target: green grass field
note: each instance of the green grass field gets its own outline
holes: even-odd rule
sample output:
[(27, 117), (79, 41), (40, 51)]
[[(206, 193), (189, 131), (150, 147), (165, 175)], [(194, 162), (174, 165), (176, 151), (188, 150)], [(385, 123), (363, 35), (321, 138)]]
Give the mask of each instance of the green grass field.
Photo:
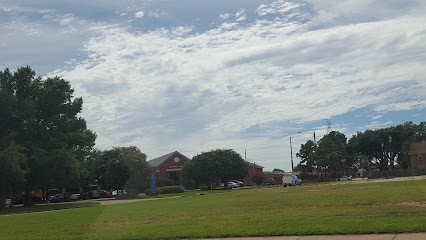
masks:
[(64, 203), (44, 204), (34, 204), (36, 205), (30, 207), (16, 206), (14, 208), (6, 209), (2, 211), (0, 211), (0, 215), (18, 214), (23, 213), (29, 213), (47, 211), (57, 210), (68, 209), (86, 207), (94, 206), (100, 204), (97, 202), (92, 202), (87, 201), (83, 202), (68, 202)]
[(0, 239), (166, 239), (246, 236), (298, 235), (325, 234), (426, 232), (426, 180), (380, 183), (347, 184), (343, 185), (315, 184), (300, 187), (256, 188), (249, 190), (236, 190), (222, 194), (198, 195), (176, 198), (103, 206), (21, 215), (0, 216)]

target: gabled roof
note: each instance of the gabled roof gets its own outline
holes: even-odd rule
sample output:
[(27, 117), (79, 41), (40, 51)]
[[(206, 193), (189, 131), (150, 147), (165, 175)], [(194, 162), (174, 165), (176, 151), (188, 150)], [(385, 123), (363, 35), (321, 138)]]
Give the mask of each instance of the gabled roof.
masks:
[(192, 160), (177, 151), (175, 151), (170, 153), (156, 158), (148, 161), (148, 164), (152, 167), (157, 167), (161, 165), (165, 162), (176, 153), (185, 158), (188, 160)]
[(249, 167), (263, 168), (265, 168), (261, 166), (254, 163), (253, 163), (246, 161), (249, 165)]

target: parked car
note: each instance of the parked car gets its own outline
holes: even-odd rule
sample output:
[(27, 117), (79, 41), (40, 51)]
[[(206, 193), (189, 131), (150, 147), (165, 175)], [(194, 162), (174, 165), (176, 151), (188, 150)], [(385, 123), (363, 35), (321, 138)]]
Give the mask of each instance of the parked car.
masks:
[[(14, 205), (23, 204), (25, 201), (25, 195), (21, 195), (23, 196), (16, 197), (12, 199)], [(32, 194), (30, 196), (31, 202), (35, 203), (42, 202), (42, 198), (36, 196)]]
[(91, 199), (96, 199), (100, 198), (100, 194), (99, 191), (95, 190), (92, 190), (88, 192), (88, 198)]
[(342, 176), (344, 177), (337, 179), (340, 181), (345, 181), (352, 180), (352, 176), (346, 177), (348, 176)]
[(25, 197), (24, 196), (20, 196), (18, 197), (14, 197), (12, 200), (14, 205), (23, 204), (25, 200)]
[(50, 197), (49, 200), (49, 202), (54, 203), (60, 202), (71, 201), (71, 195), (68, 193), (59, 193), (55, 195)]
[(70, 194), (70, 200), (74, 201), (79, 200), (79, 195), (81, 194), (72, 193), (74, 194)]
[(103, 198), (108, 198), (112, 197), (112, 192), (103, 190), (101, 190), (100, 193), (100, 197)]
[(229, 182), (233, 182), (237, 184), (241, 187), (245, 186), (243, 185), (245, 184), (241, 181), (237, 180), (232, 180)]
[(228, 182), (227, 185), (228, 188), (238, 188), (239, 186), (237, 183), (233, 182)]
[(13, 204), (12, 199), (7, 199), (5, 200), (6, 204), (6, 207), (13, 207)]
[(224, 188), (224, 184), (222, 183), (215, 183), (212, 185), (214, 189), (215, 187), (216, 189), (219, 188)]
[(264, 180), (263, 185), (275, 185), (278, 183), (272, 178), (268, 178)]
[(88, 193), (86, 192), (82, 192), (84, 193), (80, 193), (78, 197), (79, 200), (84, 200), (88, 199)]

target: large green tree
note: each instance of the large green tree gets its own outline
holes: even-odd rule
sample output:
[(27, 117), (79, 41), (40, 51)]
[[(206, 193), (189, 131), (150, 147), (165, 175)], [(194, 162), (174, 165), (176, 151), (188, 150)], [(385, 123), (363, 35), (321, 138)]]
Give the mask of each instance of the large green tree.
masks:
[(119, 189), (124, 189), (136, 192), (144, 192), (149, 186), (151, 179), (152, 169), (146, 161), (146, 155), (140, 151), (137, 147), (133, 146), (129, 147), (117, 147), (110, 150), (99, 151), (92, 157), (90, 165), (91, 167), (91, 172), (94, 178), (94, 180), (104, 188)]
[(16, 144), (24, 148), (26, 173), (25, 178), (26, 205), (31, 204), (29, 196), (30, 192), (36, 188), (43, 189), (51, 187), (65, 187), (73, 185), (78, 181), (77, 173), (86, 155), (94, 145), (96, 135), (86, 128), (86, 121), (77, 115), (82, 111), (83, 98), (73, 98), (74, 91), (68, 81), (57, 77), (43, 79), (35, 76), (35, 71), (28, 67), (23, 67), (12, 73), (9, 69), (0, 72), (0, 86), (2, 99), (12, 104), (8, 107), (1, 106), (2, 110), (0, 117), (0, 131), (3, 136), (11, 136)]
[(411, 122), (406, 122), (406, 123), (381, 129), (371, 130), (367, 130), (363, 132), (359, 132), (350, 139), (349, 142), (353, 152), (368, 160), (371, 168), (376, 168), (382, 171), (387, 170), (393, 170), (396, 164), (400, 167), (405, 169), (409, 167), (408, 152), (411, 143), (418, 141), (426, 140), (426, 122), (422, 122), (418, 125)]
[(315, 159), (315, 153), (316, 147), (313, 141), (312, 140), (308, 140), (305, 144), (301, 144), (301, 146), (299, 152), (295, 155), (301, 159), (300, 163), (296, 166), (297, 171), (308, 172), (312, 172), (317, 168), (318, 162), (316, 157)]
[(183, 177), (187, 180), (193, 180), (199, 184), (205, 184), (212, 188), (212, 184), (220, 181), (226, 184), (229, 180), (245, 178), (248, 174), (248, 163), (237, 153), (231, 149), (218, 149), (216, 150), (212, 150), (208, 152), (204, 152), (193, 157), (192, 161), (186, 163), (183, 168)]

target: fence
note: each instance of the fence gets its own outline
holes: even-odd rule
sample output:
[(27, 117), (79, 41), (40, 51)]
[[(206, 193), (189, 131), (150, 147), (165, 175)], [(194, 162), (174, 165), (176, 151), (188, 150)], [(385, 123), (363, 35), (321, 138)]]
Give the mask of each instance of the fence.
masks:
[(370, 179), (384, 178), (393, 177), (400, 177), (415, 176), (426, 175), (426, 169), (412, 169), (408, 170), (398, 170), (388, 171), (372, 172), (372, 174), (369, 174), (368, 177)]

